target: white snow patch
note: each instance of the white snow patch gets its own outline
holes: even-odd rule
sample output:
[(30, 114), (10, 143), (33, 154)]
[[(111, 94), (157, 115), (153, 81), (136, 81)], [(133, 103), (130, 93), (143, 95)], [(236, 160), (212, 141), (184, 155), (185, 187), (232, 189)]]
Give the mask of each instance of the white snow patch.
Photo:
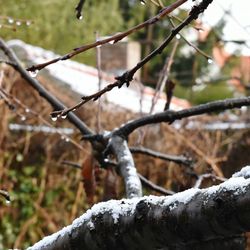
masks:
[(245, 192), (247, 187), (250, 185), (250, 179), (243, 178), (250, 173), (250, 166), (247, 166), (237, 173), (233, 175), (233, 177), (221, 184), (217, 186), (210, 187), (205, 189), (192, 188), (183, 192), (178, 193), (174, 195), (166, 197), (161, 195), (160, 197), (151, 195), (146, 197), (136, 198), (117, 200), (112, 200), (105, 202), (101, 202), (95, 205), (85, 213), (81, 216), (73, 221), (72, 225), (67, 226), (60, 231), (50, 236), (46, 237), (32, 247), (28, 248), (28, 250), (36, 250), (42, 247), (50, 245), (60, 237), (62, 237), (73, 229), (80, 227), (84, 223), (86, 223), (90, 230), (94, 230), (95, 226), (92, 218), (98, 214), (109, 213), (113, 217), (114, 223), (118, 223), (119, 217), (131, 215), (135, 212), (136, 206), (140, 201), (144, 201), (158, 206), (169, 206), (170, 210), (175, 209), (178, 205), (180, 203), (186, 204), (192, 200), (194, 196), (200, 193), (205, 193), (209, 196), (219, 191), (234, 191), (235, 195), (239, 195)]
[(42, 247), (48, 246), (52, 244), (54, 242), (60, 237), (62, 237), (70, 231), (71, 227), (71, 225), (66, 227), (65, 227), (56, 233), (53, 234), (49, 236), (44, 237), (43, 239), (31, 247), (30, 247), (26, 250), (37, 250), (42, 249)]
[(170, 210), (171, 210), (177, 207), (179, 202), (180, 203), (187, 204), (195, 195), (201, 192), (201, 190), (197, 188), (193, 188), (189, 189), (171, 196), (167, 197), (164, 202), (163, 205), (166, 206), (170, 206)]
[(87, 227), (91, 230), (95, 229), (94, 223), (91, 221), (90, 220), (87, 224)]
[(229, 179), (223, 183), (217, 186), (213, 186), (203, 190), (205, 192), (210, 195), (214, 194), (214, 193), (222, 190), (227, 191), (234, 191), (235, 195), (238, 195), (244, 193), (248, 185), (249, 187), (250, 183), (250, 179), (245, 179), (244, 177), (240, 177), (234, 176), (233, 177)]
[(250, 178), (250, 166), (246, 166), (244, 167), (238, 172), (236, 172), (235, 175), (234, 173), (232, 177), (241, 177)]

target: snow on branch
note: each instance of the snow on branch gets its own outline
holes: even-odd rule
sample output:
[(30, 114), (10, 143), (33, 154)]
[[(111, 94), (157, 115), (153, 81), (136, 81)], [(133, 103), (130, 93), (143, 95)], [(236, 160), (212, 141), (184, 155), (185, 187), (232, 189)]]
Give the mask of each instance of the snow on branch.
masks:
[(95, 205), (80, 217), (74, 220), (72, 224), (64, 228), (60, 231), (50, 236), (46, 237), (27, 250), (75, 249), (74, 250), (86, 249), (155, 249), (159, 249), (163, 247), (168, 247), (176, 249), (181, 245), (182, 246), (205, 242), (208, 244), (213, 240), (227, 244), (232, 241), (239, 244), (243, 242), (241, 234), (250, 230), (250, 166), (247, 166), (220, 185), (204, 189), (193, 188), (171, 196), (160, 196), (162, 197), (150, 196), (130, 199), (114, 200), (99, 203)]
[(110, 139), (110, 144), (114, 153), (117, 158), (118, 164), (118, 170), (124, 181), (126, 188), (126, 190), (127, 198), (140, 197), (142, 196), (142, 189), (140, 179), (137, 174), (137, 172), (134, 163), (133, 157), (130, 151), (129, 150), (126, 140), (118, 136), (115, 136)]

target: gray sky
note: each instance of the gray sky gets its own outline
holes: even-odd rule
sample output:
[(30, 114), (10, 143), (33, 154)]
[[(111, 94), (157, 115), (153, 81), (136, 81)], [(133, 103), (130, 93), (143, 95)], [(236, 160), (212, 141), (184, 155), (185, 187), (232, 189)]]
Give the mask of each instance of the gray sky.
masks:
[[(206, 11), (202, 18), (203, 22), (209, 25), (212, 25), (218, 22), (220, 19), (225, 17), (226, 21), (226, 26), (224, 30), (224, 39), (229, 40), (244, 40), (248, 41), (248, 48), (245, 46), (240, 46), (233, 44), (228, 44), (227, 49), (231, 52), (235, 50), (240, 48), (242, 53), (246, 55), (250, 55), (250, 0), (214, 0), (213, 2)], [(231, 16), (225, 14), (223, 9), (227, 10), (231, 10)], [(192, 5), (192, 1), (188, 1), (188, 2), (185, 6), (190, 8), (190, 5)]]

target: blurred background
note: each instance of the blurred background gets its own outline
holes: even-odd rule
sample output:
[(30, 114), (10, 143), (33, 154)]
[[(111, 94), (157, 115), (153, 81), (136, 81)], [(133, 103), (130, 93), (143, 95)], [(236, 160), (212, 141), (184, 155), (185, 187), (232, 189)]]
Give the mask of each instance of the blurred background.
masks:
[[(53, 109), (11, 68), (4, 63), (0, 64), (1, 86), (9, 95), (5, 95), (1, 91), (0, 108), (0, 189), (10, 191), (11, 203), (6, 204), (4, 199), (0, 199), (0, 249), (13, 248), (24, 248), (44, 237), (71, 223), (73, 219), (80, 215), (94, 203), (112, 198), (124, 197), (123, 184), (113, 169), (104, 170), (95, 165), (90, 145), (81, 140), (81, 134), (66, 120), (51, 121), (49, 114)], [(171, 109), (178, 110), (215, 100), (248, 95), (250, 84), (250, 22), (246, 15), (250, 5), (247, 1), (220, 1), (213, 2), (207, 12), (180, 33), (164, 51), (139, 71), (129, 89), (115, 90), (102, 97), (101, 104), (90, 102), (76, 112), (83, 121), (94, 130), (101, 132), (114, 129), (130, 119), (150, 113), (163, 111), (167, 95), (171, 92)], [(145, 5), (135, 0), (85, 1), (82, 20), (76, 19), (74, 9), (78, 1), (54, 0), (35, 1), (31, 0), (0, 0), (0, 35), (17, 54), (25, 67), (48, 60), (67, 53), (73, 49), (96, 40), (105, 37), (121, 32), (144, 21), (157, 14), (161, 8), (147, 0)], [(164, 124), (154, 125), (137, 131), (132, 134), (129, 143), (133, 146), (143, 146), (164, 153), (191, 157), (195, 162), (192, 168), (150, 157), (136, 154), (135, 161), (139, 172), (153, 182), (167, 189), (178, 192), (194, 186), (198, 176), (207, 173), (218, 174), (213, 171), (218, 168), (226, 178), (239, 169), (250, 162), (249, 150), (250, 144), (248, 111), (245, 107), (239, 110), (231, 111), (174, 122), (171, 126)], [(39, 72), (37, 79), (52, 93), (63, 101), (67, 106), (71, 106), (80, 100), (80, 96), (92, 94), (101, 87), (113, 82), (114, 77), (129, 69), (158, 46), (166, 38), (173, 26), (177, 26), (187, 15), (194, 1), (190, 1), (172, 14), (172, 24), (167, 18), (138, 32), (115, 44), (108, 44), (81, 54), (68, 61), (60, 62)], [(62, 162), (69, 161), (94, 172), (94, 179), (86, 191), (86, 173)], [(216, 178), (207, 178), (201, 186), (205, 187), (219, 183)], [(144, 194), (158, 194), (144, 188)], [(166, 5), (175, 1), (161, 0)], [(102, 78), (97, 77), (101, 69)], [(173, 86), (170, 91), (166, 86)]]

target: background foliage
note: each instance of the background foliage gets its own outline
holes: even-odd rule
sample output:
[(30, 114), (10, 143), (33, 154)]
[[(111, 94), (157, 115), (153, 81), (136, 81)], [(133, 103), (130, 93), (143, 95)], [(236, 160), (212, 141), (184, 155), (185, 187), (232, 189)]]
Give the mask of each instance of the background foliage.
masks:
[[(67, 143), (58, 135), (49, 136), (39, 133), (10, 133), (7, 128), (10, 122), (20, 122), (20, 117), (7, 109), (4, 103), (0, 101), (0, 111), (2, 115), (0, 127), (0, 171), (1, 189), (10, 190), (11, 196), (13, 200), (9, 206), (1, 199), (0, 212), (0, 248), (26, 247), (46, 235), (56, 231), (60, 228), (70, 223), (73, 219), (81, 214), (89, 207), (83, 190), (80, 171), (61, 166), (61, 161), (65, 159), (82, 163), (86, 156), (86, 152), (82, 152)], [(91, 42), (96, 38), (94, 32), (98, 31), (100, 35), (108, 35), (121, 31), (141, 22), (154, 15), (159, 10), (155, 5), (143, 6), (137, 1), (113, 0), (99, 1), (95, 0), (87, 1), (84, 10), (84, 17), (82, 21), (75, 19), (74, 8), (78, 1), (58, 0), (45, 0), (41, 1), (27, 0), (0, 0), (1, 15), (15, 18), (28, 19), (34, 22), (31, 26), (20, 25), (15, 33), (8, 29), (0, 29), (1, 35), (4, 39), (20, 39), (26, 42), (52, 50), (58, 53), (63, 54), (80, 45)], [(207, 155), (217, 163), (226, 166), (228, 152), (232, 149), (232, 144), (242, 140), (243, 132), (232, 133), (212, 132), (182, 132), (177, 138), (175, 133), (157, 124), (150, 132), (147, 138), (147, 146), (156, 150), (176, 154), (188, 154), (197, 160), (197, 172), (205, 172), (210, 166), (197, 152), (202, 152)], [(186, 43), (181, 42), (175, 60), (170, 78), (176, 82), (175, 95), (188, 99), (195, 103), (202, 103), (216, 99), (222, 99), (233, 95), (233, 90), (227, 85), (225, 80), (213, 81), (207, 61), (193, 50), (188, 54), (181, 53)], [(136, 162), (139, 167), (139, 172), (154, 182), (166, 188), (179, 191), (193, 186), (195, 180), (187, 174), (184, 168), (171, 163), (166, 163), (161, 161), (136, 157)], [(135, 34), (131, 38), (141, 42), (144, 54), (153, 49), (164, 39), (170, 28), (168, 21), (163, 21), (154, 27)], [(165, 61), (173, 47), (173, 43), (169, 48), (151, 62), (144, 71), (144, 80), (146, 84), (154, 86)], [(105, 129), (113, 128), (132, 118), (132, 114), (117, 113), (114, 117), (114, 113), (106, 110), (104, 115)], [(13, 93), (22, 93), (24, 88), (27, 95), (24, 99), (31, 96), (38, 98), (13, 72), (9, 74), (10, 83), (18, 87)], [(211, 55), (213, 45), (218, 41), (218, 32), (211, 34), (205, 43), (197, 45)], [(31, 106), (36, 106), (37, 111), (43, 113), (46, 118), (51, 110), (40, 98), (33, 100), (29, 100)], [(95, 65), (95, 50), (77, 56), (76, 60), (89, 65)], [(89, 106), (81, 116), (92, 128), (96, 122), (92, 115), (96, 107)], [(202, 76), (207, 76), (208, 85), (198, 91), (193, 91), (192, 87), (196, 79)], [(103, 185), (99, 185), (95, 198), (97, 202), (103, 199)], [(232, 65), (228, 64), (221, 74), (230, 72)], [(30, 117), (25, 122), (37, 124), (37, 120)], [(187, 136), (190, 140), (192, 146), (185, 144)], [(118, 197), (123, 195), (123, 190), (118, 190)], [(65, 93), (60, 96), (66, 104)], [(199, 150), (193, 146), (200, 141)], [(220, 31), (223, 28), (220, 23), (216, 29)], [(184, 17), (187, 13), (181, 12), (180, 17)], [(189, 28), (187, 33), (196, 31)], [(74, 137), (79, 141), (79, 134)], [(101, 180), (105, 180), (105, 176), (101, 176)], [(164, 1), (169, 4), (174, 1)]]
[[(23, 0), (7, 0), (0, 0), (1, 8), (1, 15), (16, 18), (32, 20), (33, 24), (29, 27), (24, 25), (18, 26), (16, 32), (11, 31), (8, 29), (1, 29), (1, 36), (5, 39), (20, 39), (28, 43), (52, 50), (60, 54), (65, 54), (74, 48), (87, 43), (95, 41), (95, 32), (98, 32), (100, 36), (110, 35), (128, 28), (141, 22), (146, 20), (154, 15), (159, 11), (160, 8), (148, 1), (146, 6), (137, 1), (110, 0), (104, 1), (86, 1), (83, 12), (83, 19), (78, 21), (75, 17), (74, 8), (78, 1), (73, 1), (69, 4), (68, 0), (47, 0), (43, 1)], [(234, 94), (227, 85), (225, 81), (221, 80), (219, 84), (223, 91), (217, 96), (217, 86), (206, 89), (208, 95), (203, 101), (203, 92), (197, 91), (193, 92), (190, 86), (194, 86), (196, 78), (204, 76), (211, 80), (209, 69), (211, 65), (208, 65), (207, 60), (193, 50), (188, 55), (184, 55), (181, 48), (188, 47), (183, 40), (181, 41), (175, 59), (171, 73), (171, 77), (177, 84), (175, 95), (182, 98), (186, 98), (195, 104), (218, 99), (222, 97), (230, 97)], [(142, 46), (142, 55), (144, 56), (157, 47), (166, 36), (166, 31), (172, 29), (167, 19), (166, 19), (131, 36), (130, 39), (134, 39), (140, 42)], [(162, 54), (155, 58), (143, 68), (142, 75), (143, 83), (153, 86), (155, 85), (166, 60), (173, 47), (172, 43)], [(206, 42), (195, 44), (209, 55), (211, 55), (213, 45), (222, 37), (223, 21), (213, 28), (217, 32), (211, 32)], [(88, 65), (95, 65), (95, 50), (91, 50), (75, 57), (75, 59)], [(178, 17), (185, 18), (187, 13), (181, 10)], [(195, 33), (196, 31), (189, 27), (188, 32)], [(165, 5), (175, 1), (165, 1)], [(179, 21), (175, 21), (176, 26)]]

